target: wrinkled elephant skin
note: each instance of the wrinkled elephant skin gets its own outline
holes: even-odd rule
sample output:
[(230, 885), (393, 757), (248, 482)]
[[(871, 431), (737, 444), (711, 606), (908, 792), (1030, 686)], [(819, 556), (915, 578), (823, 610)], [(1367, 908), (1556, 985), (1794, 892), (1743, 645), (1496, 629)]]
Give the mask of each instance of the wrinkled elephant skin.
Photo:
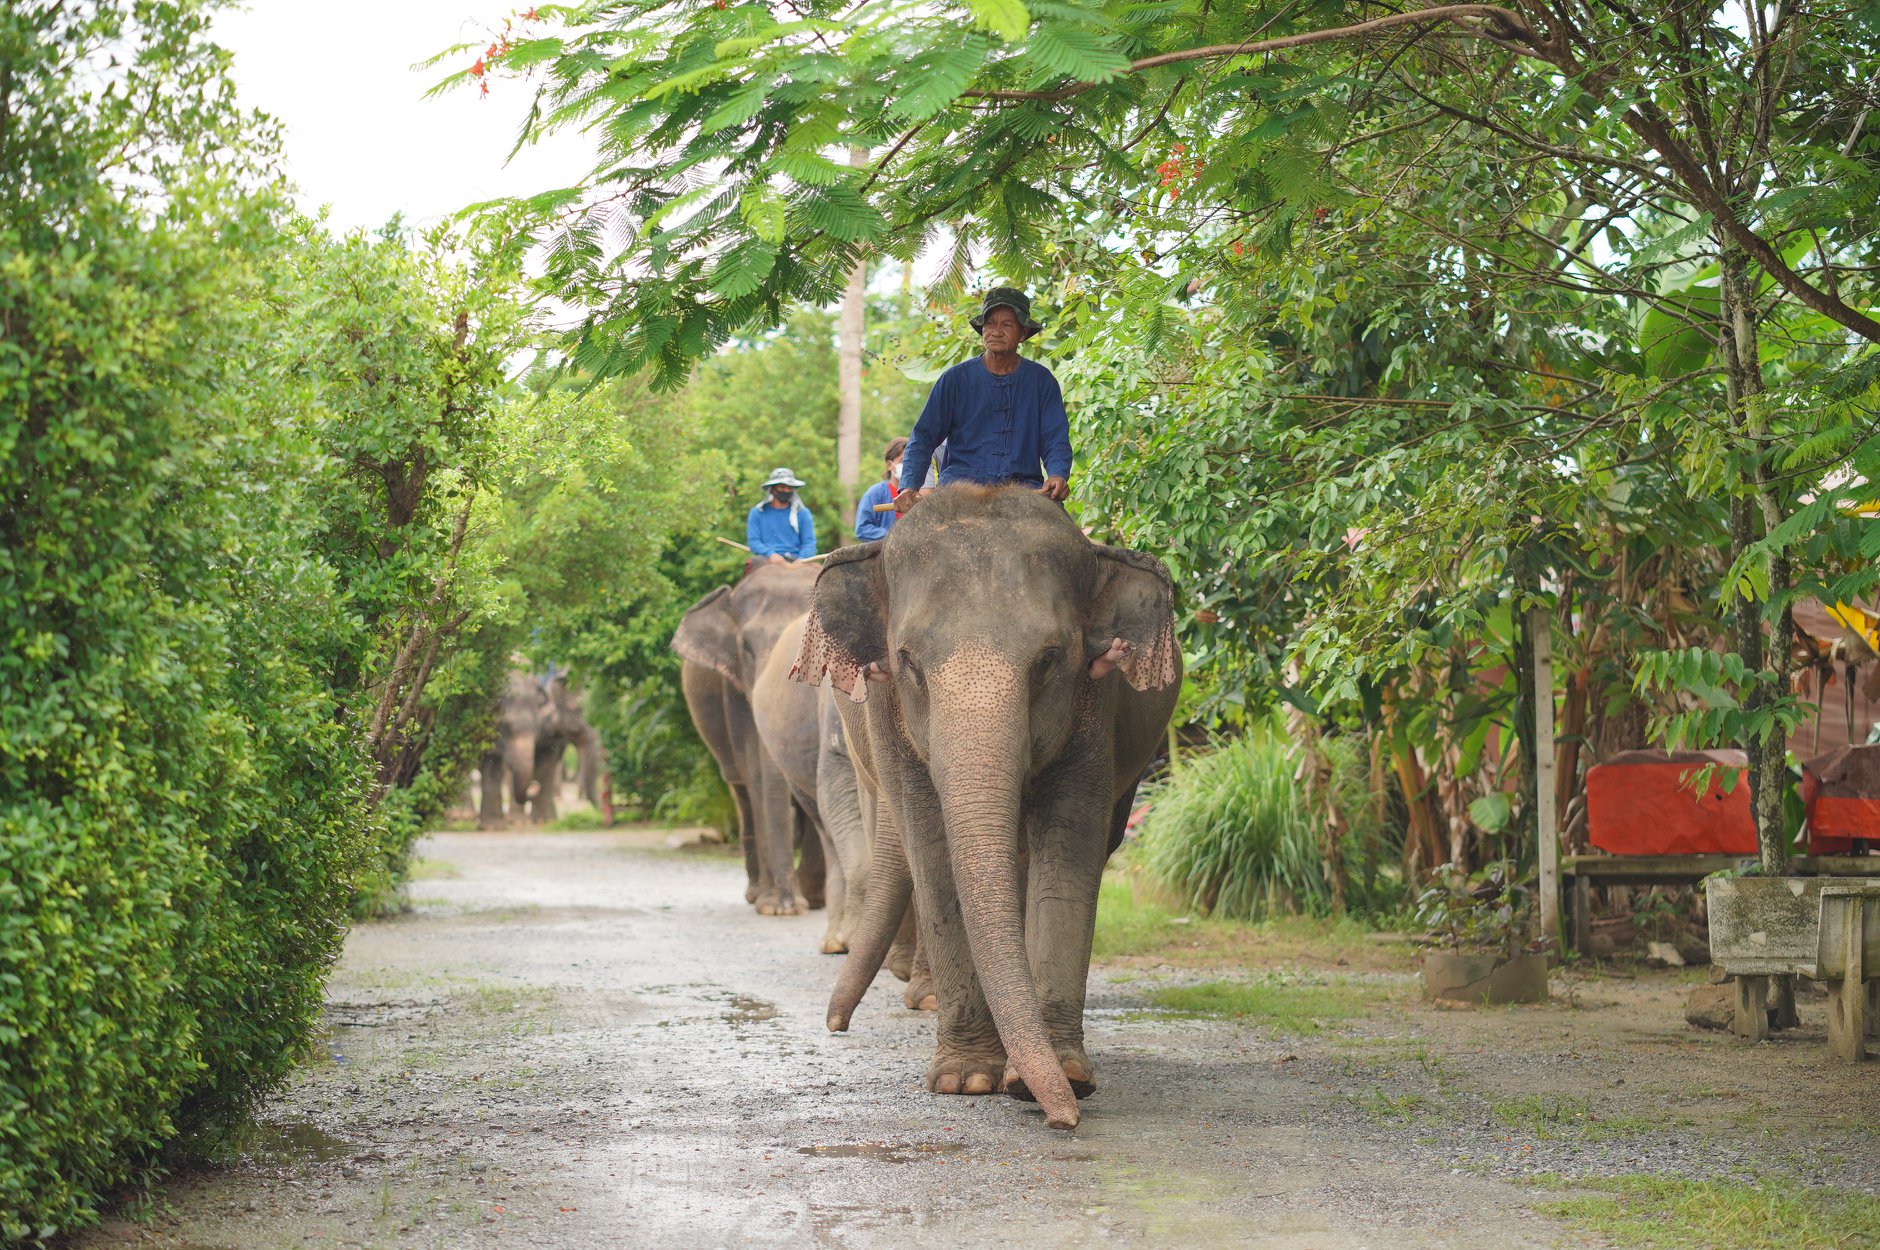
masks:
[(757, 730), (768, 756), (780, 767), (798, 808), (809, 816), (822, 845), (826, 866), (828, 921), (820, 946), (823, 953), (840, 953), (848, 949), (848, 933), (865, 897), (869, 854), (859, 790), (835, 708), (835, 696), (832, 687), (813, 688), (789, 679), (807, 620), (806, 615), (791, 622), (780, 635), (753, 688), (751, 702)]
[[(736, 585), (713, 590), (688, 610), (673, 638), (671, 648), (682, 657), (682, 683), (689, 711), (736, 801), (748, 875), (747, 899), (764, 915), (794, 915), (821, 901), (823, 887), (821, 845), (811, 826), (801, 879), (792, 864), (801, 812), (786, 776), (759, 736), (751, 703), (758, 676), (784, 629), (806, 612), (816, 575), (814, 564), (760, 565)], [(814, 734), (816, 721), (811, 717), (804, 732)]]
[[(1083, 1044), (1084, 997), (1101, 872), (1121, 836), (1139, 779), (1162, 741), (1178, 690), (1180, 660), (1173, 636), (1172, 587), (1165, 567), (1152, 557), (1090, 543), (1060, 506), (1034, 491), (950, 486), (921, 501), (881, 543), (837, 551), (820, 577), (795, 676), (816, 685), (827, 675), (864, 711), (867, 765), (884, 793), (869, 904), (849, 961), (887, 945), (881, 932), (900, 886), (888, 880), (889, 847), (903, 847), (939, 999), (938, 1039), (927, 1085), (936, 1093), (1008, 1092), (1037, 1100), (1054, 1128), (1078, 1123), (1077, 1097), (1094, 1089), (1094, 1073)], [(859, 993), (847, 966), (830, 1010), (831, 1027), (843, 1027)]]

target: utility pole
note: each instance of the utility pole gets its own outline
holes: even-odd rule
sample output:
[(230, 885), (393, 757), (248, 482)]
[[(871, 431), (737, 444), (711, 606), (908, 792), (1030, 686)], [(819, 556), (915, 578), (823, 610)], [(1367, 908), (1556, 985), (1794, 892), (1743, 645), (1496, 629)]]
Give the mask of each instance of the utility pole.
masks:
[[(858, 260), (850, 274), (841, 307), (839, 329), (839, 420), (837, 440), (838, 476), (841, 484), (842, 518), (845, 533), (853, 528), (861, 463), (861, 388), (862, 358), (865, 324), (866, 260)], [(852, 145), (849, 153), (851, 167), (864, 167), (868, 159), (868, 148)]]

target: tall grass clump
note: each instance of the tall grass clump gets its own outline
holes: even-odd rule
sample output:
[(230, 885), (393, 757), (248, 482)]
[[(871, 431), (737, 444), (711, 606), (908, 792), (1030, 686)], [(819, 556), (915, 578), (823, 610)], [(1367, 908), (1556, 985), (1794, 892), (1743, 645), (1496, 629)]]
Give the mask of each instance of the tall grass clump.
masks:
[[(1280, 722), (1269, 720), (1187, 762), (1149, 794), (1149, 809), (1142, 826), (1140, 860), (1151, 879), (1199, 911), (1236, 919), (1257, 919), (1279, 914), (1331, 915), (1336, 898), (1319, 815), (1309, 810), (1298, 779), (1298, 757)], [(1398, 855), (1380, 813), (1382, 806), (1370, 793), (1363, 748), (1351, 738), (1326, 736), (1320, 746), (1333, 764), (1333, 795), (1349, 826), (1340, 844), (1347, 909), (1360, 913), (1387, 911), (1403, 902), (1394, 867)]]

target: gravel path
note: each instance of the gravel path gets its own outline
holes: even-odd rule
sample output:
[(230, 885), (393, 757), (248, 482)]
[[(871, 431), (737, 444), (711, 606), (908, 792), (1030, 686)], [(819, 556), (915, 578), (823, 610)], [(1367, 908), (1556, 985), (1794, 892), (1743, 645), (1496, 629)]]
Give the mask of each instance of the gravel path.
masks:
[(1383, 1000), (1359, 1020), (1299, 1035), (1276, 1035), (1258, 1023), (1175, 1019), (1143, 1008), (1150, 986), (1197, 975), (1148, 967), (1094, 971), (1090, 1044), (1102, 1085), (1075, 1134), (1050, 1131), (1032, 1107), (1003, 1098), (935, 1098), (921, 1089), (932, 1020), (906, 1011), (885, 972), (846, 1036), (825, 1032), (822, 1010), (839, 961), (814, 954), (824, 918), (761, 919), (742, 903), (742, 863), (724, 855), (663, 849), (659, 833), (440, 835), (427, 839), (412, 913), (355, 930), (329, 990), (330, 1044), (277, 1103), (239, 1157), (174, 1178), (140, 1220), (115, 1219), (74, 1246), (255, 1250), (268, 1247), (584, 1247), (1229, 1245), (1326, 1250), (1602, 1245), (1536, 1212), (1554, 1193), (1519, 1181), (1520, 1174), (1780, 1177), (1872, 1190), (1880, 1186), (1876, 1067), (1830, 1067), (1818, 1039), (1750, 1049), (1684, 1028), (1678, 1008), (1686, 981), (1557, 983), (1555, 1005), (1518, 1010), (1451, 1013), (1423, 1008), (1404, 973), (1373, 974)]

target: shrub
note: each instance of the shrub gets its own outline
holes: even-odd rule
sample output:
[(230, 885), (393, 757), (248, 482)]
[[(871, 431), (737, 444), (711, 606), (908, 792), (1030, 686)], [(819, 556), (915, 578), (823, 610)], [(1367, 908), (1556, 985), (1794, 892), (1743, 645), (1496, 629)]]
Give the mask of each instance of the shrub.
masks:
[[(1320, 830), (1305, 807), (1295, 775), (1299, 766), (1291, 744), (1277, 723), (1269, 720), (1189, 761), (1153, 789), (1142, 829), (1142, 861), (1149, 876), (1199, 910), (1244, 920), (1291, 912), (1328, 915), (1335, 897)], [(1400, 888), (1389, 871), (1396, 855), (1368, 797), (1363, 750), (1350, 738), (1326, 737), (1321, 744), (1334, 764), (1333, 790), (1350, 826), (1342, 844), (1346, 896), (1350, 910), (1364, 912), (1401, 904)]]
[[(289, 426), (254, 418), (236, 365), (250, 355), (257, 328), (244, 294), (247, 264), (275, 241), (273, 200), (252, 169), (236, 168), (240, 137), (217, 87), (222, 57), (202, 41), (199, 5), (78, 4), (0, 9), (0, 91), (11, 122), (0, 134), (0, 809), (0, 1241), (47, 1236), (91, 1218), (96, 1194), (129, 1176), (179, 1130), (228, 1122), (284, 1077), (311, 1037), (367, 829), (364, 761), (323, 677), (305, 661), (334, 622), (326, 568), (310, 556), (300, 489), (315, 462)], [(105, 186), (97, 172), (116, 153), (129, 186)], [(127, 68), (109, 77), (91, 73), (103, 57)]]

